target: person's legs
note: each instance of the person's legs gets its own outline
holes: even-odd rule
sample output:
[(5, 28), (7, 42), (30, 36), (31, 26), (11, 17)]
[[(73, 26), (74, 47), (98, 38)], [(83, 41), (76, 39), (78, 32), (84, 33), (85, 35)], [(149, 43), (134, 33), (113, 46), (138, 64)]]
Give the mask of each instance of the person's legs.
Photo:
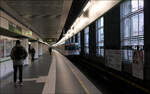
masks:
[(51, 56), (51, 48), (49, 48), (49, 52)]
[(34, 61), (34, 53), (32, 53), (32, 61)]
[(14, 70), (14, 83), (16, 83), (17, 79), (17, 65), (15, 65), (13, 66)]
[(23, 65), (19, 65), (19, 79), (20, 83), (24, 82), (22, 81), (23, 71)]

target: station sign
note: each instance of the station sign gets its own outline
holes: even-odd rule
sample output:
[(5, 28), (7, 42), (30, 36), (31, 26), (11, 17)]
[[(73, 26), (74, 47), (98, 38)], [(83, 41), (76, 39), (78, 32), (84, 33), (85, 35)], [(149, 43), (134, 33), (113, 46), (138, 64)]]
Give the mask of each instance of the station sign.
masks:
[(142, 50), (134, 50), (133, 53), (133, 57), (132, 70), (132, 74), (135, 78), (136, 77), (140, 79), (144, 79), (144, 51)]
[(18, 25), (17, 28), (14, 24), (10, 23), (9, 24), (9, 29), (8, 30), (15, 33), (20, 34), (22, 35), (22, 31)]
[(22, 35), (29, 37), (33, 36), (32, 35), (32, 31), (30, 30), (24, 30), (23, 28), (22, 33)]

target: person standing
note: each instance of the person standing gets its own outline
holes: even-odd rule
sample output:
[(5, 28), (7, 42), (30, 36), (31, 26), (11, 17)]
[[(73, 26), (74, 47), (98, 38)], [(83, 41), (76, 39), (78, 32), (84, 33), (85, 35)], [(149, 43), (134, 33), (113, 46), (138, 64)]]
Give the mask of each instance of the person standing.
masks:
[(49, 47), (49, 52), (51, 56), (52, 50), (52, 49), (53, 48)]
[(32, 62), (33, 61), (34, 61), (35, 54), (35, 50), (32, 46), (31, 51)]
[(27, 52), (23, 46), (21, 44), (20, 40), (17, 40), (16, 43), (16, 45), (12, 48), (10, 56), (11, 56), (11, 58), (13, 61), (14, 77), (14, 83), (16, 87), (17, 83), (17, 74), (19, 68), (19, 85), (23, 85), (23, 79), (22, 81), (23, 72), (23, 68), (24, 60), (25, 60), (27, 56)]

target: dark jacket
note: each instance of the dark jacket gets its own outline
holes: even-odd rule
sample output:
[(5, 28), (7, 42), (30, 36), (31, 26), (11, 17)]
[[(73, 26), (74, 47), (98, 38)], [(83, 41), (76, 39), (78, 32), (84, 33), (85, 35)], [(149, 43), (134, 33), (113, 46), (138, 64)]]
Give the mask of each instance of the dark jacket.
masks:
[(11, 56), (10, 54), (12, 61), (13, 59), (13, 64), (15, 65), (19, 65), (23, 64), (23, 59), (24, 61), (27, 56), (27, 52), (24, 47), (20, 45), (17, 45), (13, 47), (11, 51)]

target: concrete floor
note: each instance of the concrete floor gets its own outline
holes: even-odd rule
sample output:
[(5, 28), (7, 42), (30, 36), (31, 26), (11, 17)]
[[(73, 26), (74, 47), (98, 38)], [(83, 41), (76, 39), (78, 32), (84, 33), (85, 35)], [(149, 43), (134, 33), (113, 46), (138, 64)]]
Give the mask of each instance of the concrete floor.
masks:
[(33, 62), (28, 66), (24, 67), (24, 80), (23, 78), (24, 83), (23, 87), (21, 87), (15, 88), (13, 84), (13, 75), (11, 74), (0, 81), (0, 94), (55, 94), (53, 93), (60, 94), (102, 94), (84, 75), (80, 72), (78, 68), (77, 68), (67, 59), (59, 53), (58, 52), (54, 50), (52, 56), (49, 55), (49, 53), (47, 53), (42, 56), (37, 60), (36, 60)]

